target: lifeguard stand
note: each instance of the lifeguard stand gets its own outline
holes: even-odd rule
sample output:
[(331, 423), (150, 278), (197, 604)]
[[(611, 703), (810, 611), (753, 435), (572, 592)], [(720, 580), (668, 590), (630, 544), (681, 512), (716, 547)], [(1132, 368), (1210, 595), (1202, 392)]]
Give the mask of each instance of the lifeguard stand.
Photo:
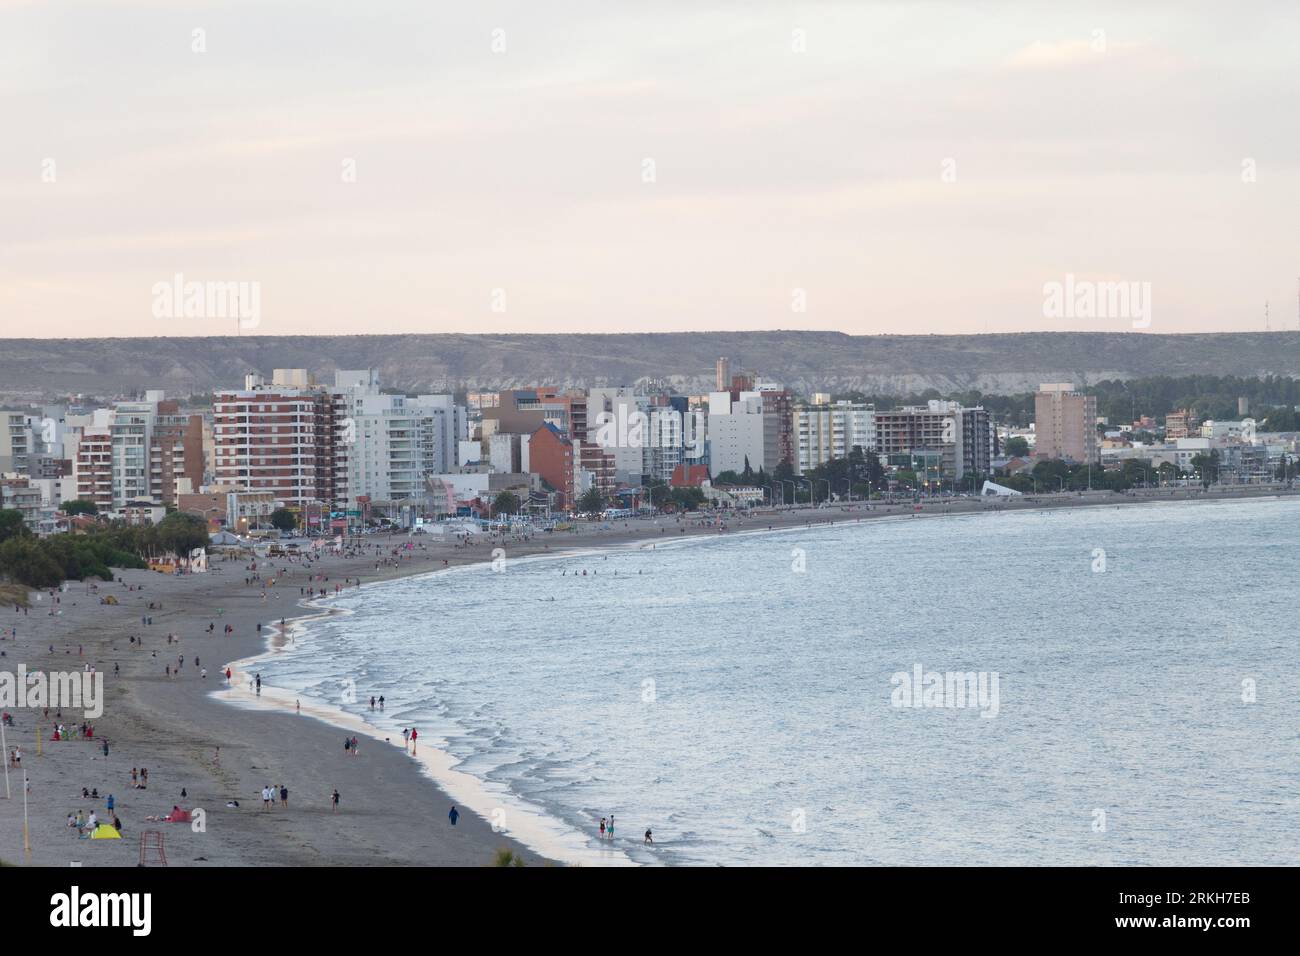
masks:
[(141, 833), (139, 845), (139, 866), (146, 866), (154, 864), (168, 866), (165, 854), (164, 838), (162, 832), (158, 830), (146, 830)]

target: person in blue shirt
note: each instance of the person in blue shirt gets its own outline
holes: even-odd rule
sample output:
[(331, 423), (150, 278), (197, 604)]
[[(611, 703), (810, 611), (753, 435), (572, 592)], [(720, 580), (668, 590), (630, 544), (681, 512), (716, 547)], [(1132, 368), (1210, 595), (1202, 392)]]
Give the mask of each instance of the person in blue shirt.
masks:
[(459, 815), (459, 813), (455, 806), (452, 806), (448, 815), (451, 825), (456, 825)]

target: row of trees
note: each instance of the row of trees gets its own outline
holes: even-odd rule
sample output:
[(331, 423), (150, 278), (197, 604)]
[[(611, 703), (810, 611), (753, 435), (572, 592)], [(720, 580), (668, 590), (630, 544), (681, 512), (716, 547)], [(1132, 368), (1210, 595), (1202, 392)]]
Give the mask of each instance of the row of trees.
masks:
[(35, 588), (54, 587), (69, 579), (78, 580), (95, 577), (111, 581), (113, 568), (145, 568), (149, 559), (170, 554), (186, 556), (195, 549), (206, 545), (209, 540), (206, 523), (194, 515), (174, 511), (156, 525), (106, 524), (83, 533), (56, 534), (41, 538), (31, 534), (24, 524), (20, 512), (0, 509), (0, 577)]
[[(996, 478), (997, 483), (1021, 492), (1080, 491), (1090, 489), (1122, 492), (1133, 488), (1166, 483), (1196, 477), (1204, 488), (1219, 481), (1221, 462), (1218, 449), (1193, 456), (1189, 472), (1170, 462), (1157, 465), (1146, 459), (1126, 459), (1118, 470), (1104, 470), (1097, 466), (1078, 465), (1060, 460), (1045, 460), (1037, 462), (1030, 473)], [(1294, 468), (1285, 462), (1278, 466), (1275, 477), (1282, 481), (1294, 477)]]

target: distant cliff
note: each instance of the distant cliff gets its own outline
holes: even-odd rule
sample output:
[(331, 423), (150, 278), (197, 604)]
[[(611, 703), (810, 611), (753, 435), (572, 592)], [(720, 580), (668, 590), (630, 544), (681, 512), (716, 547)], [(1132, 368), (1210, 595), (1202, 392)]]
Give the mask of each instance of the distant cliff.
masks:
[(857, 390), (880, 393), (977, 389), (989, 393), (1023, 392), (1049, 381), (1091, 382), (1151, 375), (1300, 375), (1300, 332), (1163, 335), (1131, 333), (1038, 333), (941, 336), (852, 336), (830, 332), (771, 331), (640, 334), (468, 335), (442, 334), (418, 335), (0, 340), (0, 396), (11, 401), (80, 393), (106, 397), (155, 386), (179, 395), (241, 384), (246, 371), (306, 366), (327, 382), (336, 368), (378, 368), (384, 385), (409, 390), (494, 389), (537, 385), (584, 386), (665, 380), (685, 392), (711, 389), (717, 357), (728, 356), (733, 370), (755, 370), (800, 392)]

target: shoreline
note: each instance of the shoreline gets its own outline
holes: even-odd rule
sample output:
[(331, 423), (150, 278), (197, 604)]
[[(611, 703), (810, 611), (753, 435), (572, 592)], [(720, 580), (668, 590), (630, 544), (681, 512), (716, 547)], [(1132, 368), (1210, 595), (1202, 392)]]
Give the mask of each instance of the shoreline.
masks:
[[(511, 558), (564, 557), (621, 546), (642, 547), (686, 539), (784, 531), (846, 521), (1028, 511), (1073, 507), (1294, 497), (1297, 492), (1272, 488), (1216, 494), (1179, 489), (1151, 495), (1027, 496), (1022, 499), (947, 499), (889, 506), (860, 503), (761, 512), (728, 520), (726, 529), (668, 518), (611, 522), (562, 536), (490, 536), (467, 547), (432, 536), (375, 535), (359, 555), (319, 558), (309, 570), (301, 561), (258, 561), (258, 571), (275, 570), (278, 579), (265, 590), (240, 580), (249, 573), (242, 561), (215, 560), (207, 574), (173, 577), (147, 571), (119, 571), (112, 583), (68, 582), (52, 617), (49, 594), (33, 592), (29, 614), (0, 610), (2, 669), (94, 666), (106, 675), (106, 703), (94, 740), (48, 741), (50, 726), (43, 727), (42, 756), (35, 755), (39, 712), (16, 712), (8, 746), (21, 746), (32, 785), (29, 804), (34, 865), (134, 865), (145, 816), (165, 813), (174, 803), (206, 810), (206, 834), (163, 823), (171, 865), (489, 865), (498, 847), (512, 850), (532, 865), (555, 861), (528, 848), (545, 840), (536, 833), (493, 832), (490, 822), (468, 805), (454, 829), (445, 818), (452, 799), (439, 781), (452, 772), (483, 785), (454, 767), (455, 759), (431, 747), (414, 760), (399, 744), (383, 747), (384, 729), (355, 757), (343, 756), (333, 712), (298, 714), (239, 703), (240, 690), (224, 687), (224, 667), (278, 652), (274, 646), (322, 615), (314, 600), (287, 593), (319, 573), (328, 587), (344, 577), (360, 580), (363, 594), (370, 585), (490, 561), (493, 547), (504, 547)], [(66, 814), (93, 806), (78, 795), (82, 786), (115, 795), (126, 839), (85, 844), (66, 830)], [(11, 771), (12, 800), (0, 799), (0, 860), (22, 863), (22, 780)], [(262, 785), (280, 783), (290, 787), (290, 809), (263, 811), (257, 802)], [(130, 767), (149, 767), (150, 790), (130, 789)], [(414, 549), (395, 564), (374, 564), (410, 540)], [(327, 795), (334, 786), (344, 795), (338, 813), (330, 812)], [(181, 677), (168, 677), (163, 669), (183, 653)], [(201, 655), (211, 665), (205, 681), (191, 662)], [(113, 745), (109, 758), (101, 759), (97, 748), (105, 735)], [(97, 599), (112, 594), (121, 603), (103, 606)], [(227, 799), (239, 799), (240, 809), (226, 808)], [(127, 639), (140, 635), (144, 651)], [(433, 770), (423, 762), (443, 757)], [(556, 819), (582, 841), (583, 834)]]
[[(626, 854), (611, 848), (593, 848), (578, 830), (521, 795), (457, 769), (461, 759), (431, 741), (412, 755), (431, 784), (455, 800), (458, 806), (487, 819), (510, 819), (509, 836), (545, 859), (567, 865), (636, 866)], [(354, 615), (352, 609), (324, 609), (320, 612), (286, 620), (286, 629), (293, 635), (276, 646), (279, 628), (267, 637), (264, 649), (259, 653), (228, 664), (232, 671), (231, 683), (209, 695), (230, 706), (290, 713), (302, 713), (339, 731), (359, 734), (379, 745), (390, 746), (410, 755), (408, 743), (397, 744), (392, 732), (355, 713), (322, 700), (264, 682), (261, 694), (251, 697), (251, 675), (257, 664), (294, 651), (299, 639), (312, 640), (312, 626), (337, 614)], [(361, 586), (375, 588), (401, 581), (413, 581), (477, 567), (481, 561), (388, 579)], [(606, 549), (596, 548), (527, 556), (519, 561), (561, 560)], [(310, 644), (297, 653), (310, 654)], [(320, 608), (314, 600), (305, 606)]]

